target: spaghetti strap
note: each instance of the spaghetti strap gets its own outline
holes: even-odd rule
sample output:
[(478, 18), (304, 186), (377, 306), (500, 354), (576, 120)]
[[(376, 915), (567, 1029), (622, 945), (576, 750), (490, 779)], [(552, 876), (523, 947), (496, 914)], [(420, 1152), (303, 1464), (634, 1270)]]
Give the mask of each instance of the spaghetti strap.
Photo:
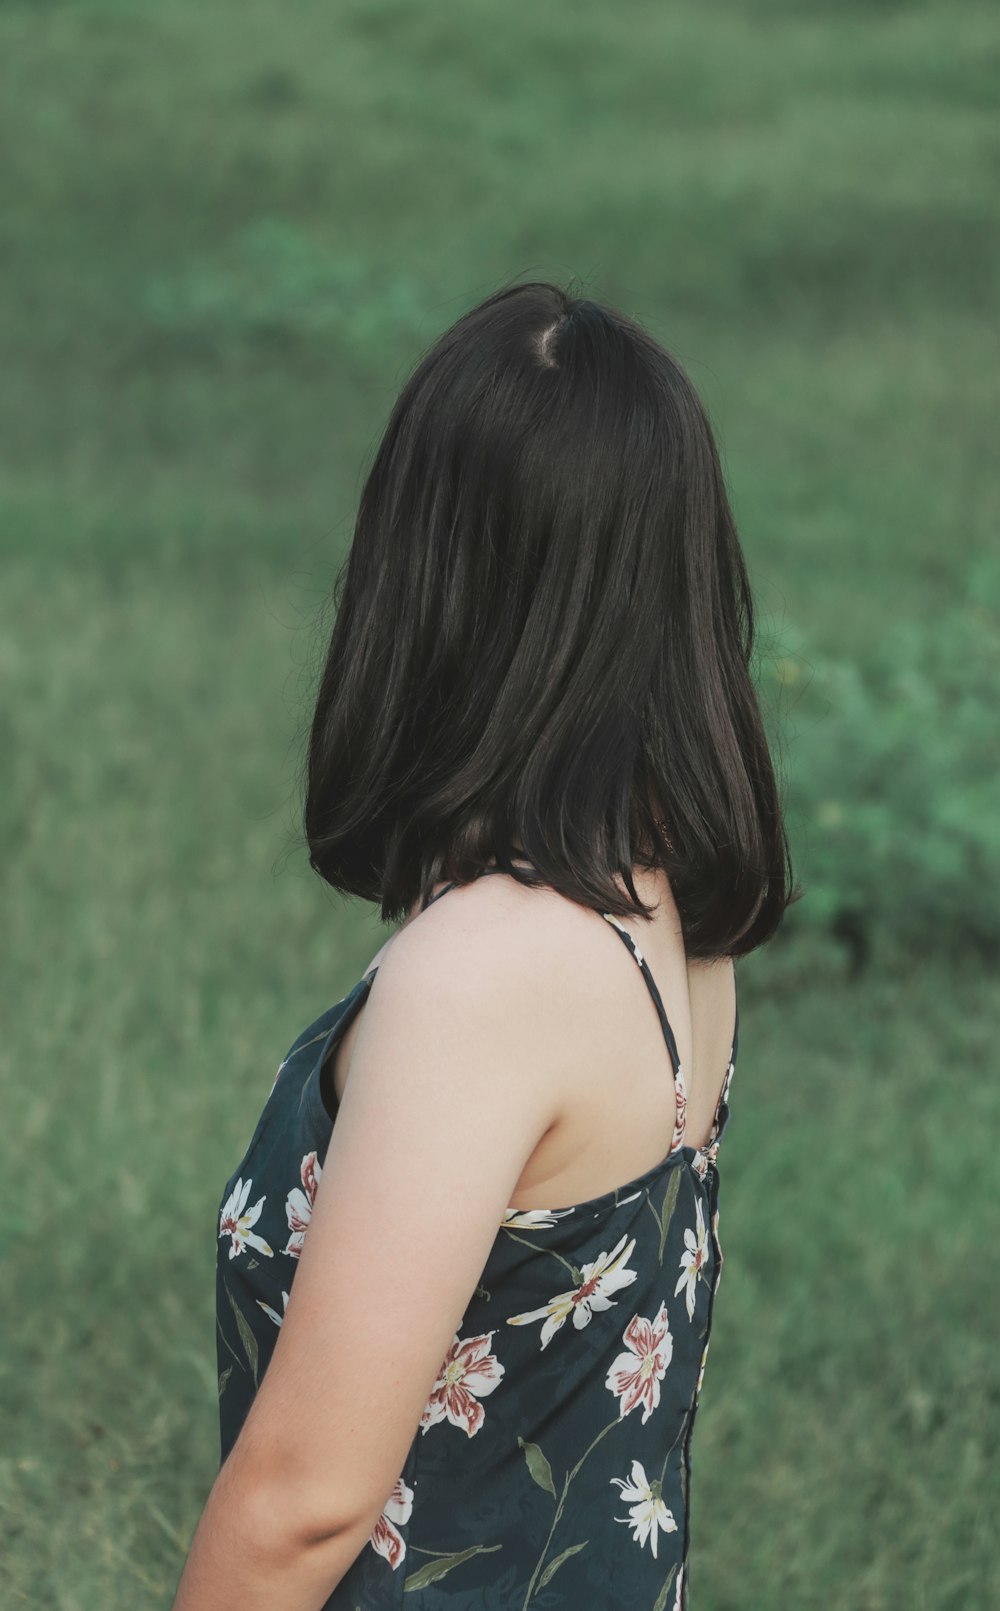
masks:
[(729, 1119), (729, 1094), (738, 1056), (740, 1028), (739, 975), (734, 969), (735, 1012), (734, 1031), (731, 1051), (728, 1065), (714, 1114), (709, 1141), (705, 1149), (706, 1155), (714, 1162)]
[(670, 1155), (684, 1147), (687, 1098), (687, 1089), (675, 1036), (654, 978), (641, 949), (633, 937), (612, 913), (602, 912), (602, 916), (613, 926), (637, 962), (657, 1011), (672, 1063), (675, 1091), (676, 1115), (674, 1132), (670, 1148)]
[[(439, 890), (425, 901), (423, 911), (431, 904), (456, 887), (455, 880), (450, 880)], [(474, 878), (503, 873), (507, 870), (501, 867), (489, 866), (478, 871), (474, 874)]]
[(424, 904), (424, 910), (445, 894), (455, 887), (455, 883), (453, 880), (445, 883), (441, 889), (428, 897)]
[(637, 942), (613, 914), (606, 912), (600, 914), (613, 926), (637, 961), (657, 1011), (676, 1075), (680, 1067), (680, 1059), (675, 1036), (663, 1003), (660, 993), (644, 956)]
[[(613, 914), (605, 912), (601, 914), (614, 926), (638, 963), (658, 1011), (673, 1063), (677, 1093), (679, 1133), (681, 1138), (674, 1142), (675, 1147), (683, 1143), (687, 1093), (675, 1037), (653, 976), (637, 942)], [(740, 1025), (739, 988), (738, 975), (734, 974), (735, 1002), (734, 1034), (726, 1071), (713, 1116), (709, 1140), (696, 1155), (714, 1163), (729, 1116), (729, 1094), (738, 1054)]]

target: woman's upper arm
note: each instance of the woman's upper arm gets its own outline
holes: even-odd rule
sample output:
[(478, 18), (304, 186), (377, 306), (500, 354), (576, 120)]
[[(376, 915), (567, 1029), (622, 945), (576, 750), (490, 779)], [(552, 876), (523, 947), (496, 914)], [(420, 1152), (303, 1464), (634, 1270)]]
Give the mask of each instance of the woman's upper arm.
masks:
[(287, 1494), (289, 1526), (309, 1537), (373, 1522), (400, 1475), (421, 1415), (487, 1259), (525, 1162), (557, 1116), (565, 1070), (551, 1067), (553, 1037), (534, 1033), (545, 990), (544, 951), (508, 947), (459, 931), (446, 950), (394, 944), (380, 967), (359, 1024), (347, 1086), (331, 1139), (291, 1297), (274, 1354), (231, 1458), (249, 1461), (252, 1478), (281, 1509)]

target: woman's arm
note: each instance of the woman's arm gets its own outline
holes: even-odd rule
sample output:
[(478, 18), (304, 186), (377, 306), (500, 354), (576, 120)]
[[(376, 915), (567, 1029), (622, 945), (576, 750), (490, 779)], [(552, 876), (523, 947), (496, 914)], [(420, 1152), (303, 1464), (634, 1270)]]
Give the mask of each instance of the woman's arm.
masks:
[(361, 1017), (347, 1085), (323, 1168), (306, 1240), (275, 1350), (243, 1428), (209, 1495), (174, 1602), (178, 1611), (318, 1611), (369, 1539), (401, 1472), (438, 1374), (482, 1271), (525, 1163), (557, 1117), (571, 1053), (544, 1031), (546, 996), (560, 961), (518, 913), (483, 934), (455, 921), (440, 925), (435, 946), (395, 943), (387, 953)]
[(265, 1473), (258, 1473), (252, 1459), (238, 1456), (235, 1447), (214, 1483), (193, 1540), (174, 1603), (174, 1611), (276, 1611), (318, 1611), (368, 1541), (378, 1514), (324, 1537), (309, 1538), (288, 1515), (282, 1498), (270, 1505)]

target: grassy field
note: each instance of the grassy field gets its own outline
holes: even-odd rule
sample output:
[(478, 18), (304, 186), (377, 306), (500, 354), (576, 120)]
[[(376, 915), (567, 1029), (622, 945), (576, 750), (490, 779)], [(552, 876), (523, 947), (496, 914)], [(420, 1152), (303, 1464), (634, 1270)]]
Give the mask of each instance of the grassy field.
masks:
[[(930, 628), (996, 538), (997, 37), (992, 6), (720, 4), (443, 3), (183, 0), (8, 4), (0, 8), (0, 655), (3, 756), (3, 1340), (0, 1383), (0, 1602), (37, 1611), (115, 1611), (167, 1607), (217, 1462), (213, 1267), (217, 1194), (250, 1132), (281, 1055), (302, 1026), (350, 987), (383, 936), (370, 911), (336, 902), (311, 874), (296, 836), (297, 773), (331, 580), (347, 539), (361, 476), (397, 387), (420, 349), (472, 302), (512, 276), (567, 279), (641, 317), (688, 367), (715, 419), (771, 654), (793, 641), (865, 668), (895, 620)], [(1000, 1220), (996, 1181), (998, 968), (950, 943), (907, 950), (903, 905), (898, 938), (859, 971), (793, 911), (779, 943), (741, 963), (742, 1047), (725, 1150), (720, 1226), (726, 1262), (695, 1448), (692, 1573), (697, 1611), (984, 1611), (998, 1604)]]

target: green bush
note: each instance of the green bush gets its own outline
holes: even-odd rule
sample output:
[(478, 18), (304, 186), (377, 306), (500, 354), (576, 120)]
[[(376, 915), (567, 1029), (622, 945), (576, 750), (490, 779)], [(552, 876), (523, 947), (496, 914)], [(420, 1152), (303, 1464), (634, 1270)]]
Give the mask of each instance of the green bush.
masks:
[(996, 717), (1000, 677), (1000, 565), (986, 556), (969, 572), (961, 595), (925, 620), (892, 620), (862, 666), (833, 658), (807, 656), (799, 644), (763, 662), (760, 681), (768, 707), (781, 712), (778, 744), (787, 781), (786, 806), (793, 857), (806, 897), (790, 911), (788, 930), (821, 927), (843, 939), (860, 966), (874, 949), (976, 951), (993, 958), (1000, 950), (1000, 737)]

